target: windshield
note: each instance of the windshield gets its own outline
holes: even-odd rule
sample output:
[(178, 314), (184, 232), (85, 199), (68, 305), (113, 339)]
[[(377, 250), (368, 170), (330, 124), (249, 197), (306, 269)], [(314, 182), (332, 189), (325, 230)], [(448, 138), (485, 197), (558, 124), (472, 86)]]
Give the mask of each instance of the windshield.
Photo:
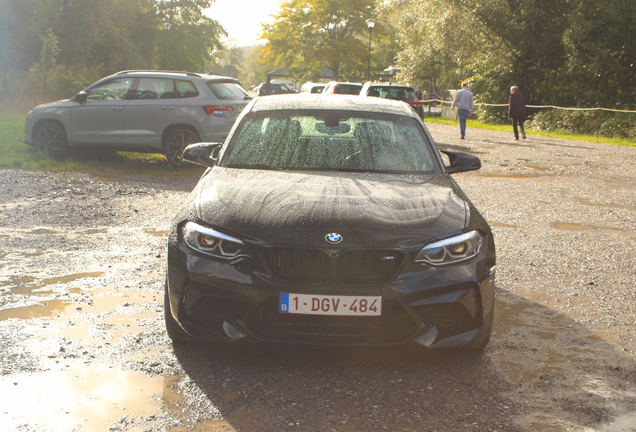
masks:
[(403, 173), (438, 173), (435, 156), (421, 125), (413, 118), (401, 116), (372, 113), (337, 111), (307, 112), (274, 111), (248, 115), (237, 130), (224, 157), (223, 165), (231, 168), (348, 171)]

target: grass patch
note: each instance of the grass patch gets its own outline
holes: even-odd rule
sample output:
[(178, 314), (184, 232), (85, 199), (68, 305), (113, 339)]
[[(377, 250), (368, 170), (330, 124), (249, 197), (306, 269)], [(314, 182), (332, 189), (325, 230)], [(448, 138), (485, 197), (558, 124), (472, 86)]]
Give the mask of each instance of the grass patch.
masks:
[[(554, 138), (566, 139), (587, 142), (591, 142), (625, 146), (636, 147), (636, 142), (628, 140), (591, 135), (575, 134), (564, 132), (537, 131), (526, 129), (526, 132), (534, 136), (542, 136)], [(469, 120), (467, 122), (467, 128), (481, 129), (497, 131), (512, 132), (512, 125), (499, 125), (487, 124), (477, 120)], [(424, 117), (424, 123), (430, 123), (459, 126), (458, 120), (454, 120), (438, 117)]]
[[(58, 161), (45, 155), (38, 153), (31, 147), (24, 143), (24, 130), (25, 114), (11, 113), (4, 112), (0, 119), (0, 168), (36, 171), (75, 171), (84, 172), (105, 179), (117, 180), (127, 176), (146, 176), (159, 178), (176, 177), (185, 177), (190, 178), (200, 176), (204, 168), (189, 164), (179, 169), (171, 168), (164, 155), (140, 153), (119, 152), (114, 155), (100, 157), (91, 152), (87, 155), (78, 154), (73, 157)], [(636, 142), (627, 140), (566, 133), (535, 131), (530, 131), (531, 135), (626, 146), (636, 147)], [(493, 125), (469, 119), (466, 125), (470, 128), (512, 132), (511, 125)], [(459, 121), (436, 117), (425, 117), (425, 122), (457, 126)]]
[(32, 171), (75, 171), (84, 172), (106, 180), (110, 179), (115, 180), (128, 176), (146, 176), (159, 178), (192, 177), (200, 176), (205, 168), (187, 163), (183, 168), (175, 168), (171, 167), (164, 156), (159, 154), (134, 153), (130, 152), (118, 152), (110, 155), (92, 151), (84, 153), (80, 152), (64, 160), (57, 160), (37, 152), (30, 146), (23, 142), (25, 134), (24, 127), (25, 115), (5, 113), (0, 119), (0, 168), (17, 169)]

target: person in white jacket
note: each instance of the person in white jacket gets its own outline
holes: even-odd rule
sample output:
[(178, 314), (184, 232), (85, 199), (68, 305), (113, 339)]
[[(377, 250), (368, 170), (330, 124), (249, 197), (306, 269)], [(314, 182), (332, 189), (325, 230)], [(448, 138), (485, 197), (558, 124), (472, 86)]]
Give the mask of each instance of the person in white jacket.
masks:
[(460, 139), (464, 140), (466, 132), (466, 122), (468, 118), (473, 112), (473, 94), (468, 89), (468, 84), (463, 82), (462, 89), (456, 95), (452, 105), (451, 110), (457, 107), (458, 113), (458, 117), (460, 125), (460, 131), (461, 135)]

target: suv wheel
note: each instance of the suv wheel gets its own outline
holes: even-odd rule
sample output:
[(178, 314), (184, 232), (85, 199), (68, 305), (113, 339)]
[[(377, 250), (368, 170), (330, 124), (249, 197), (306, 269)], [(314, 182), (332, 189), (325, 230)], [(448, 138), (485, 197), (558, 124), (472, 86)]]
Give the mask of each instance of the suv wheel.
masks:
[(37, 127), (34, 131), (34, 147), (39, 152), (48, 154), (48, 155), (57, 159), (67, 156), (69, 149), (66, 133), (63, 127), (57, 123), (51, 122), (47, 122)]
[(178, 129), (170, 132), (166, 137), (164, 147), (166, 156), (169, 162), (172, 166), (179, 167), (181, 166), (183, 162), (182, 155), (183, 151), (188, 145), (199, 142), (200, 140), (196, 133), (188, 129)]

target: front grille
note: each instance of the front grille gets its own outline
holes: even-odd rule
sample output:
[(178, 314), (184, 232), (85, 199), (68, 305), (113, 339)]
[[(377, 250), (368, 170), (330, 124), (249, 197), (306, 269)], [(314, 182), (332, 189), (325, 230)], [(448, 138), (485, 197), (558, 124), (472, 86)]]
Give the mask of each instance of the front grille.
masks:
[(395, 251), (387, 250), (357, 251), (347, 252), (335, 258), (331, 258), (326, 254), (320, 251), (312, 250), (280, 248), (271, 248), (264, 251), (265, 260), (272, 274), (281, 281), (312, 284), (323, 284), (333, 280), (344, 285), (366, 285), (387, 283), (393, 279), (404, 259), (405, 255)]
[(337, 262), (337, 273), (336, 275), (338, 282), (346, 285), (365, 284), (376, 284), (387, 283), (393, 278), (403, 259), (404, 255), (393, 251), (359, 251), (346, 253), (338, 257)]
[(322, 284), (327, 282), (329, 278), (329, 259), (323, 252), (309, 250), (278, 248), (271, 248), (264, 252), (265, 259), (273, 275), (280, 280), (291, 282), (298, 282), (314, 284)]
[(418, 327), (401, 305), (395, 302), (387, 301), (383, 304), (382, 316), (376, 317), (319, 316), (313, 315), (286, 314), (278, 312), (278, 304), (276, 298), (264, 302), (249, 317), (246, 324), (251, 333), (260, 339), (272, 341), (335, 344), (364, 344), (397, 343), (405, 342), (414, 334)]

